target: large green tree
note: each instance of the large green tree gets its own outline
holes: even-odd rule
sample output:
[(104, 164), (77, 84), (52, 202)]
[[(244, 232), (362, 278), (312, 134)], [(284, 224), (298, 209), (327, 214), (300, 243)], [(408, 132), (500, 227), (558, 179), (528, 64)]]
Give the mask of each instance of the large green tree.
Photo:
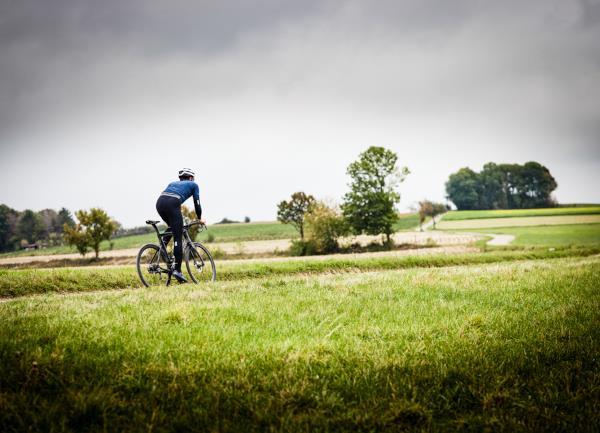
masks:
[(396, 207), (400, 200), (400, 196), (396, 189), (409, 173), (408, 167), (398, 167), (398, 157), (393, 151), (380, 147), (372, 146), (359, 155), (359, 159), (350, 164), (347, 170), (347, 174), (351, 177), (350, 190), (344, 197), (344, 202), (342, 206), (342, 211), (352, 230), (356, 234), (365, 233), (371, 235), (385, 234), (388, 244), (393, 230), (393, 225), (398, 221), (399, 217)]
[(531, 161), (524, 164), (521, 169), (520, 175), (522, 187), (519, 192), (522, 207), (529, 208), (542, 207), (554, 205), (551, 195), (558, 185), (554, 178), (546, 167), (536, 162)]
[(277, 220), (285, 224), (291, 224), (298, 230), (302, 241), (304, 241), (304, 235), (305, 215), (316, 202), (315, 198), (311, 195), (308, 195), (303, 192), (296, 192), (292, 194), (290, 201), (281, 201), (278, 206)]
[(460, 210), (475, 209), (479, 208), (479, 188), (478, 175), (474, 171), (466, 167), (459, 170), (459, 171), (451, 175), (446, 183), (446, 190), (448, 197)]

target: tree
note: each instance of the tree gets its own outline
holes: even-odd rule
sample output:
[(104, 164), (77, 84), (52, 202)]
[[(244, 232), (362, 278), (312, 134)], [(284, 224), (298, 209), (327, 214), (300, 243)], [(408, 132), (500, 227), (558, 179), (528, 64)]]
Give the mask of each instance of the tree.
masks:
[(298, 230), (302, 241), (304, 241), (304, 223), (305, 215), (316, 201), (312, 195), (307, 195), (303, 192), (296, 192), (292, 194), (290, 201), (281, 201), (278, 206), (277, 220), (285, 224), (291, 224)]
[(44, 236), (45, 228), (42, 218), (36, 213), (28, 209), (23, 212), (18, 221), (16, 229), (17, 235), (20, 239), (25, 239), (30, 244)]
[(329, 206), (323, 202), (315, 202), (310, 208), (305, 217), (307, 241), (312, 243), (316, 253), (329, 253), (337, 251), (339, 248), (338, 240), (349, 233), (349, 227), (347, 222), (337, 207)]
[(426, 200), (425, 201), (419, 202), (419, 217), (420, 231), (424, 231), (422, 226), (425, 221), (427, 217), (431, 215), (433, 211), (433, 206), (431, 202)]
[(421, 231), (423, 231), (422, 226), (423, 222), (425, 221), (426, 217), (432, 217), (433, 227), (435, 229), (436, 220), (435, 222), (436, 216), (440, 215), (446, 212), (448, 209), (446, 205), (441, 203), (437, 203), (425, 200), (419, 203), (419, 216)]
[(96, 259), (99, 255), (100, 243), (104, 240), (109, 240), (117, 228), (117, 224), (100, 208), (92, 208), (88, 211), (82, 210), (76, 211), (76, 216), (79, 222), (75, 227), (70, 227), (67, 223), (63, 227), (65, 234), (65, 239), (70, 245), (74, 245), (83, 256), (90, 246), (95, 252)]
[(393, 226), (399, 219), (396, 207), (400, 200), (400, 195), (396, 190), (399, 185), (406, 177), (410, 173), (407, 167), (398, 168), (397, 163), (398, 157), (394, 152), (381, 147), (372, 147), (361, 153), (358, 160), (350, 164), (347, 171), (351, 178), (350, 191), (345, 195), (342, 207), (343, 214), (347, 220), (352, 230), (356, 234), (364, 233), (372, 235), (385, 234), (389, 245), (390, 237), (393, 232)]
[(470, 169), (465, 167), (460, 169), (457, 173), (450, 175), (449, 179), (446, 183), (446, 190), (449, 201), (450, 200), (454, 203), (459, 210), (464, 210), (477, 209), (479, 206), (479, 181), (477, 173)]
[(489, 163), (484, 165), (482, 170), (478, 176), (479, 188), (479, 192), (478, 209), (505, 209), (508, 205), (508, 180), (505, 168), (507, 165), (498, 165), (494, 163)]
[(554, 178), (546, 167), (536, 162), (531, 161), (524, 164), (520, 173), (522, 188), (519, 192), (521, 199), (522, 207), (530, 208), (552, 206), (555, 204), (550, 195), (558, 186)]
[(65, 223), (63, 227), (63, 236), (66, 243), (71, 246), (74, 246), (81, 255), (85, 257), (85, 255), (89, 249), (90, 243), (89, 237), (84, 228), (81, 224), (75, 224), (75, 226), (71, 226)]
[(59, 233), (63, 233), (63, 228), (65, 224), (71, 227), (75, 227), (75, 222), (70, 211), (64, 207), (60, 209), (57, 215), (55, 227), (55, 232)]
[(3, 204), (0, 207), (0, 251), (7, 251), (13, 249), (13, 246), (16, 227), (16, 223), (18, 219), (18, 212), (11, 208)]

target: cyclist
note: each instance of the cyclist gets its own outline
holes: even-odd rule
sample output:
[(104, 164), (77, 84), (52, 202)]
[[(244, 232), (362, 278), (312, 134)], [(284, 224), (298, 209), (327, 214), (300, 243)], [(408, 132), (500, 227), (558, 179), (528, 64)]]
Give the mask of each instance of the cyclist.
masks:
[[(179, 181), (171, 182), (167, 187), (160, 195), (156, 204), (156, 208), (160, 216), (167, 224), (171, 228), (174, 239), (174, 252), (175, 260), (173, 272), (173, 276), (182, 284), (188, 281), (181, 272), (182, 258), (182, 247), (183, 217), (181, 211), (181, 206), (187, 199), (193, 195), (195, 212), (199, 221), (204, 224), (204, 221), (201, 219), (202, 211), (199, 198), (199, 186), (194, 182), (195, 174), (190, 168), (183, 168), (178, 173), (179, 177)], [(171, 236), (164, 237), (165, 245), (170, 241)]]

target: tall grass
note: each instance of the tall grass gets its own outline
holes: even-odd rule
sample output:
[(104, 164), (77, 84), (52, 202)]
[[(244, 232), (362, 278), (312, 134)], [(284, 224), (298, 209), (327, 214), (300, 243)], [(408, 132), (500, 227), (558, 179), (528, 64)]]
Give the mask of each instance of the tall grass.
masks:
[(24, 431), (480, 431), (598, 431), (600, 326), (600, 261), (597, 257), (434, 269), (415, 269), (367, 274), (232, 281), (201, 288), (193, 286), (61, 296), (50, 295), (0, 302), (0, 431)]
[[(419, 267), (443, 267), (460, 265), (479, 264), (509, 261), (569, 257), (583, 257), (600, 253), (600, 247), (581, 247), (579, 248), (558, 248), (552, 251), (544, 249), (496, 250), (475, 254), (471, 253), (455, 254), (435, 254), (419, 256), (382, 256), (368, 257), (350, 256), (346, 258), (338, 258), (291, 259), (278, 261), (217, 262), (217, 279), (223, 281), (304, 274), (313, 275), (324, 273), (350, 273), (367, 271), (403, 269)], [(92, 291), (142, 287), (134, 266), (118, 267), (34, 269), (10, 270), (0, 268), (0, 297), (13, 297), (40, 293)], [(176, 291), (178, 286), (173, 286)]]

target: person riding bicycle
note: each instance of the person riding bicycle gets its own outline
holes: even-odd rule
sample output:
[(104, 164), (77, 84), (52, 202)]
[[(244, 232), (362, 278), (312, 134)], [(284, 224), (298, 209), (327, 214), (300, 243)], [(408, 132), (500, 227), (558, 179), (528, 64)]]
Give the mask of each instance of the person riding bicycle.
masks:
[[(201, 219), (202, 213), (199, 197), (199, 186), (194, 182), (195, 174), (190, 168), (183, 168), (178, 173), (179, 181), (170, 182), (167, 187), (160, 195), (156, 203), (156, 209), (160, 216), (172, 231), (174, 239), (174, 255), (175, 259), (173, 275), (180, 283), (184, 283), (188, 281), (181, 272), (182, 258), (182, 249), (183, 217), (181, 211), (181, 206), (189, 197), (193, 196), (195, 212), (202, 225), (205, 222)], [(170, 241), (171, 235), (164, 238), (165, 246)]]

